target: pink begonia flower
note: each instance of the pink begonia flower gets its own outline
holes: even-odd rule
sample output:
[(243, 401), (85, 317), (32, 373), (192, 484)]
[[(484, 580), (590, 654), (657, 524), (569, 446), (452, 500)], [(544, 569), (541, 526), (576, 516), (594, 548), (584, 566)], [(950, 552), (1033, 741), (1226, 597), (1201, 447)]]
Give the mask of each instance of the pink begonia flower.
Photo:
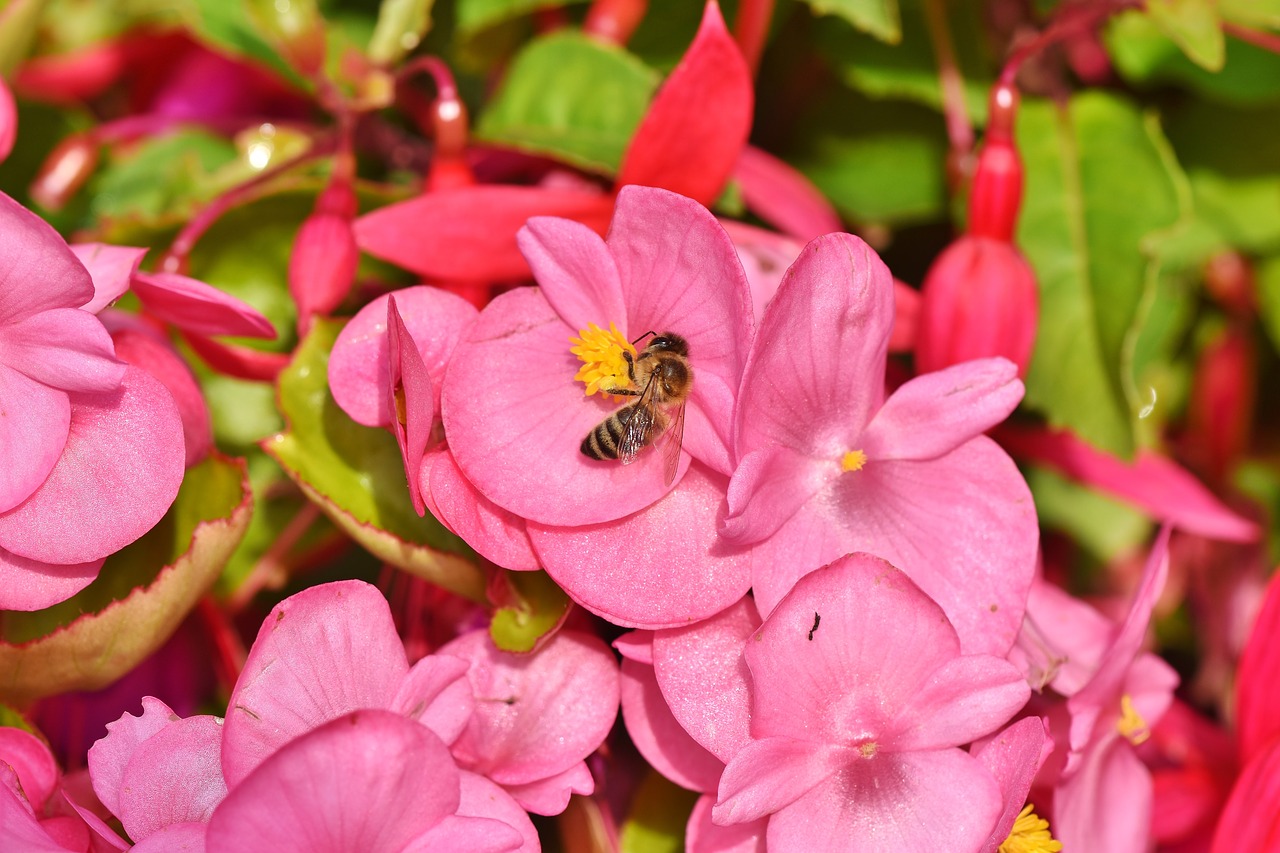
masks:
[(728, 491), (728, 515), (721, 534), (732, 543), (753, 544), (753, 589), (760, 612), (768, 613), (800, 576), (848, 552), (865, 551), (885, 557), (903, 570), (942, 607), (960, 635), (965, 652), (1005, 653), (1016, 637), (1035, 567), (1038, 527), (1030, 491), (1010, 458), (981, 433), (1006, 417), (1023, 395), (1014, 365), (1002, 359), (984, 359), (914, 378), (884, 400), (886, 349), (894, 314), (894, 281), (884, 264), (861, 239), (836, 233), (811, 242), (790, 270), (765, 312), (744, 374), (735, 421), (734, 444), (738, 461)]
[[(749, 582), (746, 556), (720, 547), (714, 531), (729, 468), (729, 419), (751, 335), (751, 307), (746, 279), (729, 238), (705, 207), (659, 188), (623, 187), (607, 241), (579, 223), (562, 219), (532, 218), (518, 238), (541, 286), (505, 292), (486, 307), (457, 348), (446, 374), (441, 403), (450, 449), (462, 473), (489, 501), (526, 520), (534, 549), (544, 567), (577, 602), (621, 625), (659, 628), (710, 615), (741, 597)], [(609, 399), (604, 389), (627, 386), (624, 348), (639, 349), (649, 332), (677, 334), (686, 340), (694, 379), (687, 403), (681, 458), (673, 489), (664, 482), (663, 453), (646, 448), (630, 466), (587, 458), (579, 447), (594, 428), (632, 398)]]
[[(990, 772), (960, 747), (997, 729), (1025, 704), (1030, 690), (1014, 666), (992, 655), (962, 655), (960, 639), (939, 607), (901, 572), (874, 556), (854, 553), (802, 578), (759, 627), (743, 638), (754, 617), (747, 609), (691, 627), (655, 632), (653, 654), (658, 683), (676, 718), (702, 747), (726, 760), (711, 821), (723, 827), (766, 819), (768, 847), (785, 850), (977, 849), (986, 841), (1002, 812), (1001, 788)], [(687, 654), (706, 640), (711, 651)]]
[(17, 136), (17, 116), (16, 105), (12, 93), (4, 79), (0, 76), (0, 162), (4, 161), (12, 151)]
[[(1032, 814), (1030, 805), (1024, 807), (1035, 776), (1053, 748), (1044, 720), (1037, 717), (1024, 717), (992, 736), (974, 745), (970, 753), (997, 779), (1003, 800), (1003, 811), (985, 845), (980, 848), (980, 853), (998, 853), (1020, 821), (1027, 822), (1027, 818)], [(1059, 844), (1055, 849), (1048, 846), (1033, 848), (1048, 853), (1062, 849)], [(1039, 819), (1034, 819), (1038, 829)]]

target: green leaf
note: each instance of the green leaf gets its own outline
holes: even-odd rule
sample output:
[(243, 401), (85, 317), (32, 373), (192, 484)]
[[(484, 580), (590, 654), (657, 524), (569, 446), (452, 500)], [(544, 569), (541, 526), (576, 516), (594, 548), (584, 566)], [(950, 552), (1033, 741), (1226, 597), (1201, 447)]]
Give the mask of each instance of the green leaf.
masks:
[(45, 0), (9, 0), (0, 10), (0, 77), (9, 78), (28, 54), (35, 37), (41, 13), (45, 4)]
[(1207, 70), (1215, 72), (1222, 69), (1225, 59), (1225, 42), (1215, 0), (1146, 0), (1146, 11), (1162, 32), (1174, 41), (1192, 61)]
[(280, 54), (250, 15), (248, 3), (223, 0), (179, 0), (177, 9), (195, 36), (222, 50), (264, 63), (294, 83), (305, 88), (309, 85)]
[(1280, 29), (1280, 0), (1219, 0), (1218, 12), (1223, 20), (1249, 27), (1269, 29)]
[(1065, 114), (1045, 102), (1024, 101), (1017, 134), (1026, 169), (1026, 193), (1017, 241), (1036, 271), (1040, 290), (1039, 328), (1036, 348), (1027, 378), (1027, 403), (1045, 413), (1053, 426), (1068, 427), (1099, 448), (1126, 457), (1135, 449), (1135, 417), (1126, 394), (1126, 355), (1148, 287), (1148, 256), (1142, 243), (1149, 234), (1172, 225), (1179, 215), (1175, 190), (1153, 127), (1131, 103), (1107, 94), (1092, 92), (1076, 97)]
[(418, 46), (431, 24), (431, 12), (434, 0), (382, 0), (375, 29), (368, 48), (368, 53), (371, 60), (380, 65), (390, 65), (396, 63)]
[(528, 15), (539, 10), (559, 7), (586, 0), (458, 0), (456, 7), (457, 28), (462, 38), (470, 38), (481, 30)]
[(1259, 304), (1259, 311), (1264, 327), (1275, 349), (1280, 350), (1280, 256), (1273, 256), (1258, 264), (1255, 270)]
[(699, 794), (677, 786), (650, 768), (641, 781), (621, 830), (619, 844), (620, 853), (679, 853), (685, 849), (684, 841), (686, 825)]
[(902, 29), (897, 0), (807, 0), (808, 4), (819, 14), (831, 14), (839, 16), (860, 30), (873, 36), (882, 42), (896, 45), (902, 40)]
[(289, 429), (264, 441), (261, 446), (335, 523), (376, 556), (444, 588), (477, 601), (484, 601), (484, 575), (468, 558), (470, 550), (461, 539), (444, 529), (431, 515), (419, 519), (410, 500), (401, 456), (395, 439), (388, 431), (366, 427), (352, 421), (337, 405), (329, 391), (327, 372), (329, 354), (343, 323), (325, 320), (317, 322), (279, 378), (279, 401)]
[(655, 73), (627, 52), (572, 31), (561, 31), (533, 41), (514, 61), (498, 92), (482, 115), (475, 133), (479, 139), (556, 157), (586, 169), (616, 173), (626, 146), (640, 123), (658, 81)]
[(490, 626), (490, 634), (496, 646), (505, 651), (521, 653), (533, 651), (541, 639), (562, 623), (572, 604), (566, 593), (543, 571), (531, 572), (505, 572), (502, 577), (509, 589), (510, 596), (516, 599), (515, 603), (500, 607), (495, 611)]
[(187, 471), (175, 503), (160, 523), (143, 537), (107, 559), (97, 579), (72, 599), (39, 612), (3, 614), (3, 638), (0, 642), (0, 698), (16, 704), (71, 690), (94, 690), (112, 683), (161, 646), (218, 576), (248, 526), (251, 504), (243, 461), (214, 455)]

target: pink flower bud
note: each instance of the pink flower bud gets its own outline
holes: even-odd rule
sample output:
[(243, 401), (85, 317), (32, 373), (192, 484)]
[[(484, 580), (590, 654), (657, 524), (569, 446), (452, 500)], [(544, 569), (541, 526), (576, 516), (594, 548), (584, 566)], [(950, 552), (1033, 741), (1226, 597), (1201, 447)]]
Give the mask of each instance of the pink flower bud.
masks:
[(1228, 250), (1217, 253), (1210, 258), (1204, 269), (1204, 281), (1206, 289), (1216, 302), (1231, 313), (1244, 318), (1252, 317), (1257, 311), (1257, 286), (1254, 271), (1249, 261), (1237, 252)]
[(86, 135), (76, 134), (66, 138), (48, 155), (29, 189), (31, 197), (39, 204), (49, 210), (60, 210), (93, 173), (98, 161), (98, 148), (95, 142)]
[(1218, 481), (1228, 473), (1233, 463), (1239, 460), (1248, 447), (1256, 397), (1257, 358), (1254, 344), (1248, 331), (1237, 324), (1232, 324), (1203, 350), (1196, 367), (1189, 410), (1189, 449), (1193, 449), (1211, 478)]
[(16, 138), (17, 126), (16, 106), (12, 94), (2, 78), (0, 78), (0, 162), (6, 159), (12, 150)]
[(288, 278), (290, 291), (298, 307), (301, 328), (306, 329), (313, 315), (330, 313), (340, 304), (349, 292), (355, 277), (359, 253), (352, 228), (352, 220), (357, 210), (356, 200), (348, 178), (337, 177), (320, 196), (311, 215), (299, 230), (290, 259)]
[(1037, 327), (1038, 303), (1035, 276), (1027, 262), (1011, 243), (986, 236), (962, 235), (936, 259), (923, 284), (916, 344), (916, 365), (922, 374), (975, 358), (1002, 356), (1015, 363), (1024, 377), (1031, 357)]
[(1015, 230), (1022, 195), (1024, 175), (1023, 168), (1014, 143), (1013, 130), (1018, 100), (1017, 91), (1013, 87), (999, 84), (993, 90), (990, 102), (990, 120), (984, 145), (979, 157), (969, 201), (969, 218), (968, 229), (970, 234), (1011, 241)]

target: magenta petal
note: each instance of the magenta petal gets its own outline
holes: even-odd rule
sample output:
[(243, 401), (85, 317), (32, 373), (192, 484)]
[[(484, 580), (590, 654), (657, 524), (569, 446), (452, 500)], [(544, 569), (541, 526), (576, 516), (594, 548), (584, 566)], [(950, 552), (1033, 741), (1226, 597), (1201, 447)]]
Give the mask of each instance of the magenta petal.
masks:
[(108, 392), (116, 387), (123, 376), (124, 366), (116, 360), (110, 336), (100, 320), (94, 315), (79, 309), (64, 308), (45, 311), (0, 329), (0, 362), (19, 370), (31, 378), (48, 386), (69, 392)]
[(616, 719), (619, 699), (618, 668), (610, 650), (596, 637), (571, 631), (560, 631), (534, 654), (520, 655), (496, 650), (486, 630), (476, 630), (447, 644), (437, 652), (471, 661), (468, 677), (474, 694), (480, 698), (466, 730), (452, 748), (461, 767), (483, 774), (503, 786), (531, 783), (561, 773), (584, 759), (600, 745)]
[[(435, 394), (431, 377), (414, 341), (398, 312), (394, 294), (387, 301), (387, 316), (389, 371), (387, 393), (390, 398), (396, 400), (396, 417), (392, 418), (391, 426), (400, 448), (411, 498), (415, 510), (420, 517), (426, 512), (419, 481), (422, 459), (429, 440), (436, 411)], [(404, 407), (402, 421), (399, 402), (402, 398)]]
[(0, 546), (30, 559), (66, 564), (93, 561), (115, 552), (139, 538), (159, 521), (175, 498), (183, 477), (185, 456), (181, 420), (174, 401), (162, 384), (146, 373), (130, 365), (118, 389), (108, 394), (73, 395), (70, 431), (62, 455), (44, 483), (20, 506), (0, 516)]
[(775, 442), (814, 457), (840, 460), (882, 402), (887, 343), (894, 316), (892, 276), (875, 252), (859, 238), (846, 234), (832, 234), (810, 242), (790, 269), (764, 314), (739, 393), (735, 446), (740, 456)]
[(570, 768), (547, 778), (524, 784), (504, 784), (504, 788), (521, 807), (531, 813), (547, 816), (560, 815), (567, 807), (571, 796), (575, 794), (589, 796), (595, 791), (594, 779), (585, 762), (578, 762)]
[(204, 715), (172, 722), (141, 743), (133, 753), (126, 768), (120, 793), (118, 816), (130, 838), (138, 841), (175, 823), (206, 821), (228, 792), (220, 767), (222, 727), (220, 718)]
[(589, 322), (607, 329), (611, 322), (621, 324), (626, 315), (617, 267), (604, 241), (595, 231), (576, 221), (549, 217), (534, 217), (517, 233), (517, 241), (547, 301), (566, 324), (575, 329), (586, 329)]
[(466, 851), (470, 853), (502, 853), (522, 849), (524, 840), (517, 831), (499, 820), (451, 815), (412, 841), (401, 853), (435, 853), (439, 851)]
[(686, 627), (659, 631), (654, 634), (652, 653), (656, 676), (664, 697), (673, 715), (694, 740), (722, 761), (727, 763), (750, 739), (750, 673), (741, 651), (761, 623), (750, 598), (745, 599), (710, 619)]
[(475, 708), (475, 701), (470, 683), (465, 676), (469, 666), (468, 661), (446, 655), (434, 654), (420, 660), (412, 666), (399, 687), (390, 705), (390, 709), (422, 723), (434, 732), (447, 744), (453, 743), (465, 728)]
[(575, 528), (552, 527), (530, 522), (527, 528), (535, 550), (548, 574), (579, 604), (621, 626), (649, 628), (679, 627), (717, 613), (742, 597), (750, 586), (751, 558), (749, 551), (728, 547), (716, 536), (717, 523), (723, 511), (724, 479), (693, 464), (675, 490), (643, 510), (616, 521)]
[(515, 849), (523, 853), (537, 853), (541, 848), (537, 832), (524, 809), (501, 787), (482, 776), (466, 771), (460, 771), (460, 789), (461, 799), (457, 812), (458, 817), (487, 818), (500, 821), (521, 835), (521, 845)]
[(12, 151), (17, 136), (17, 114), (16, 105), (11, 91), (4, 80), (0, 78), (0, 162), (4, 161)]
[(93, 283), (88, 272), (52, 227), (8, 196), (0, 192), (0, 326), (20, 321), (39, 312), (55, 308), (77, 308), (90, 302), (94, 295)]
[(142, 700), (143, 713), (139, 717), (125, 713), (117, 721), (107, 724), (107, 736), (99, 740), (89, 749), (87, 758), (94, 793), (102, 804), (114, 814), (119, 815), (124, 791), (127, 767), (133, 756), (145, 741), (179, 718), (163, 701), (147, 695)]
[(127, 849), (134, 853), (206, 853), (206, 838), (208, 826), (206, 822), (189, 822), (170, 825)]
[(59, 784), (60, 773), (53, 755), (44, 741), (24, 729), (4, 725), (0, 730), (0, 764), (6, 764), (15, 772), (25, 797), (36, 810), (43, 810), (47, 801)]
[(575, 330), (562, 323), (537, 288), (520, 288), (501, 295), (488, 305), (457, 348), (447, 371), (441, 402), (447, 440), (458, 466), (481, 493), (498, 505), (529, 520), (554, 525), (580, 525), (620, 518), (652, 503), (668, 490), (663, 482), (661, 454), (647, 452), (629, 466), (589, 459), (580, 452), (581, 441), (619, 405), (584, 395), (582, 384), (573, 380), (580, 363), (569, 351)]
[(1006, 722), (1025, 705), (1030, 696), (1030, 688), (1021, 672), (1006, 660), (989, 655), (967, 655), (952, 660), (934, 672), (919, 689), (904, 713), (893, 721), (893, 734), (886, 738), (883, 745), (896, 751), (919, 751), (962, 745), (991, 732)]
[(459, 802), (459, 775), (444, 745), (428, 728), (392, 712), (365, 709), (339, 717), (285, 744), (231, 791), (210, 819), (207, 841), (209, 853), (278, 853), (283, 850), (305, 850), (309, 853), (401, 853), (411, 841), (455, 812)]
[(427, 452), (424, 458), (420, 480), (429, 484), (425, 491), (433, 513), (452, 531), (463, 538), (477, 553), (499, 566), (510, 570), (529, 571), (538, 569), (540, 565), (533, 551), (524, 519), (500, 507), (485, 497), (463, 474), (448, 449), (443, 448)]
[(806, 177), (784, 161), (761, 149), (748, 145), (742, 149), (734, 170), (746, 205), (764, 220), (790, 236), (806, 241), (842, 230), (842, 223), (833, 206)]
[(1149, 843), (1153, 794), (1151, 774), (1128, 742), (1116, 732), (1112, 732), (1087, 752), (1083, 762), (1072, 776), (1061, 783), (1054, 793), (1054, 837), (1062, 842), (1064, 850), (1115, 851), (1144, 849)]
[(712, 822), (712, 817), (715, 795), (706, 795), (698, 799), (690, 816), (686, 828), (686, 853), (766, 853), (765, 839), (767, 819), (723, 827)]
[[(839, 774), (844, 767), (859, 760), (858, 752), (853, 748), (784, 737), (770, 737), (747, 744), (727, 765), (720, 781), (717, 804), (713, 810), (713, 820), (722, 825), (754, 821), (783, 809), (829, 778)], [(800, 847), (785, 847), (781, 849), (805, 849)]]
[(95, 314), (112, 304), (129, 288), (132, 277), (137, 271), (146, 249), (98, 243), (73, 244), (69, 247), (91, 275), (95, 293), (92, 301), (78, 307)]
[(623, 717), (628, 733), (643, 757), (661, 774), (675, 783), (691, 790), (706, 792), (715, 790), (725, 764), (693, 740), (674, 717), (661, 692), (652, 666), (624, 659), (621, 670), (621, 702)]
[(71, 597), (91, 583), (97, 576), (105, 558), (76, 564), (52, 564), (28, 559), (0, 548), (0, 610), (34, 611), (46, 608)]
[(31, 811), (29, 806), (10, 785), (3, 783), (6, 769), (0, 764), (0, 849), (18, 851), (25, 853), (67, 853), (66, 849), (52, 839)]
[(203, 335), (232, 335), (271, 339), (276, 337), (276, 332), (268, 319), (250, 305), (218, 289), (198, 280), (172, 273), (139, 273), (133, 277), (132, 289), (142, 302), (147, 312), (183, 330)]
[(229, 785), (235, 787), (257, 766), (290, 740), (344, 714), (364, 708), (389, 708), (408, 670), (403, 646), (396, 632), (386, 601), (374, 586), (358, 581), (343, 581), (309, 588), (279, 603), (263, 623), (231, 697), (224, 735), (223, 769)]
[(1273, 847), (1280, 834), (1280, 740), (1274, 740), (1262, 748), (1248, 761), (1233, 788), (1221, 815), (1213, 840), (1212, 853), (1233, 853), (1240, 850), (1265, 850)]
[(1015, 409), (1024, 392), (1023, 384), (1017, 377), (1017, 366), (1001, 357), (970, 361), (911, 379), (895, 391), (873, 417), (858, 443), (869, 459), (876, 460), (933, 458), (949, 452), (1001, 422)]
[[(769, 819), (767, 837), (769, 850), (803, 850), (815, 853), (882, 853), (886, 851), (976, 851), (987, 838), (1002, 807), (998, 785), (988, 772), (963, 750), (952, 749), (935, 752), (882, 755), (847, 765), (845, 771)], [(1106, 848), (1083, 847), (1067, 849), (1100, 851)]]
[(999, 847), (1007, 838), (1026, 800), (1033, 781), (1046, 756), (1045, 749), (1052, 746), (1043, 720), (1038, 717), (1026, 717), (1013, 723), (983, 744), (972, 749), (971, 753), (995, 778), (1000, 787), (1004, 805), (1003, 810), (982, 853), (997, 853)]
[(62, 454), (70, 430), (71, 406), (66, 392), (50, 388), (0, 363), (0, 425), (0, 446), (5, 448), (5, 464), (0, 466), (0, 511), (12, 509), (26, 499), (44, 482)]
[(740, 460), (734, 472), (727, 491), (728, 513), (720, 533), (730, 542), (742, 544), (756, 542), (771, 536), (796, 513), (798, 509), (839, 474), (839, 468), (832, 462), (819, 461), (780, 445), (775, 445), (750, 452)]

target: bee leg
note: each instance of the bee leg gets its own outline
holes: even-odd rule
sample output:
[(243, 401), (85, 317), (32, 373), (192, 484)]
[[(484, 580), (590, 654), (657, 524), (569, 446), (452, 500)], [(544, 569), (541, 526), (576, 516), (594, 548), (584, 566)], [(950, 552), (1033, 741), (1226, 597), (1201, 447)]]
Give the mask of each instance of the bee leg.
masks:
[(627, 368), (630, 381), (634, 385), (636, 381), (634, 366), (634, 359), (629, 351), (623, 350), (622, 355), (627, 364)]
[(609, 394), (625, 396), (638, 396), (643, 392), (628, 388), (610, 388), (608, 389), (601, 389)]

